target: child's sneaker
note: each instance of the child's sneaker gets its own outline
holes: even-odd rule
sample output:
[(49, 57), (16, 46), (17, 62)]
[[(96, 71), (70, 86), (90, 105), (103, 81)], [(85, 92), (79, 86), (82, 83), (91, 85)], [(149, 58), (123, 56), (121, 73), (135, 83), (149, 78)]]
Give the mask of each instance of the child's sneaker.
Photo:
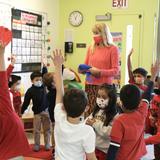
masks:
[(45, 150), (48, 151), (51, 149), (50, 145), (48, 144), (46, 145), (45, 146)]
[(40, 145), (36, 145), (35, 143), (33, 150), (36, 152), (38, 152), (40, 149)]

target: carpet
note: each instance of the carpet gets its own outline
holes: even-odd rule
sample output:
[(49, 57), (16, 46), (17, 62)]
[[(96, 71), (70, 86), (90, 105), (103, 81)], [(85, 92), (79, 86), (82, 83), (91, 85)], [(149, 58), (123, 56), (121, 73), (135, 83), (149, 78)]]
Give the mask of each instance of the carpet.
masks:
[(35, 160), (31, 158), (39, 158), (41, 160), (51, 160), (52, 154), (52, 148), (50, 151), (46, 151), (43, 145), (40, 146), (40, 151), (38, 152), (34, 152), (33, 149), (33, 144), (30, 145), (31, 149), (31, 152), (24, 157), (26, 157), (25, 160)]

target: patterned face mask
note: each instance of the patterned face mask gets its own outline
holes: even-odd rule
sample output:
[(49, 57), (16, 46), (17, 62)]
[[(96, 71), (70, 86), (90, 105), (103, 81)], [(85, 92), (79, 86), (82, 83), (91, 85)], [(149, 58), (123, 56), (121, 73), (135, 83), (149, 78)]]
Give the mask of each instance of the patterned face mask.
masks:
[(108, 97), (107, 99), (99, 98), (98, 98), (97, 97), (96, 102), (99, 107), (99, 108), (103, 109), (107, 106), (108, 106), (109, 101)]

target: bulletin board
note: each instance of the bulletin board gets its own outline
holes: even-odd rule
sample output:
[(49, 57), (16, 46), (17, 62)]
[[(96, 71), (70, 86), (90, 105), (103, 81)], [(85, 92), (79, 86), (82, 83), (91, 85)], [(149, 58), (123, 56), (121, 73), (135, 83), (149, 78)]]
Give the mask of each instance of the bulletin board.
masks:
[(14, 72), (20, 73), (23, 72), (27, 72), (40, 71), (41, 69), (41, 58), (45, 48), (45, 30), (43, 24), (44, 17), (40, 14), (35, 13), (13, 8), (12, 10), (11, 27), (13, 35), (13, 37), (11, 45), (11, 51), (16, 57), (16, 62), (14, 70)]

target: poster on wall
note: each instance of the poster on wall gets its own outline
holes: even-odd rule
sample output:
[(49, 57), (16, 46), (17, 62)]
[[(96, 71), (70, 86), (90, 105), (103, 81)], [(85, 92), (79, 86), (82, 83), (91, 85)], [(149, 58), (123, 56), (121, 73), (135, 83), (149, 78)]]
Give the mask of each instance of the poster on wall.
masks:
[(42, 15), (17, 9), (12, 9), (12, 20), (11, 22), (13, 37), (11, 48), (12, 48), (12, 52), (16, 57), (16, 62), (14, 72), (30, 72), (41, 69), (41, 58), (43, 50), (43, 44), (44, 40), (43, 38), (42, 19)]
[[(110, 33), (112, 34), (114, 44), (118, 47), (119, 51), (119, 68), (121, 68), (121, 60), (122, 46), (122, 32), (114, 32)], [(119, 74), (114, 78), (113, 83), (114, 84), (119, 88), (120, 88), (121, 73), (121, 70), (119, 70)]]

